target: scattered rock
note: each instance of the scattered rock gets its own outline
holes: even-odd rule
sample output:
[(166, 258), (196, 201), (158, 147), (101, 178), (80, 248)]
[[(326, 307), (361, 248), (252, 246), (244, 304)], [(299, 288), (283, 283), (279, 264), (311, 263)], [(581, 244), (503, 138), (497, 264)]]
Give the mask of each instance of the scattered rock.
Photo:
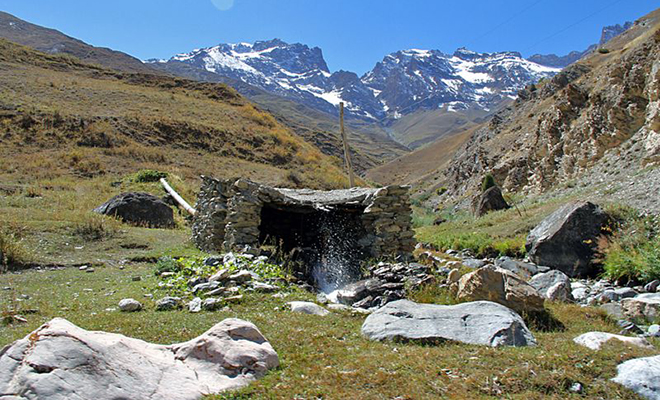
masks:
[(118, 305), (120, 310), (120, 311), (127, 312), (131, 312), (140, 311), (142, 308), (142, 304), (136, 300), (131, 298), (127, 298), (121, 300)]
[(330, 312), (322, 307), (321, 307), (314, 303), (302, 301), (294, 301), (286, 303), (288, 304), (293, 312), (323, 316), (330, 314)]
[(516, 346), (536, 345), (536, 341), (520, 316), (508, 308), (496, 303), (485, 301), (458, 304), (451, 306), (415, 303), (407, 300), (399, 300), (388, 304), (369, 315), (362, 326), (362, 334), (371, 340), (390, 340), (435, 342), (447, 340), (496, 347), (505, 345)]
[(601, 228), (608, 218), (606, 214), (595, 204), (588, 202), (573, 202), (560, 208), (544, 220), (531, 231), (527, 239), (526, 247), (529, 257), (534, 263), (558, 269), (572, 277), (588, 275), (594, 273), (591, 261), (593, 257), (597, 238), (601, 233)]
[(193, 299), (188, 303), (188, 308), (190, 312), (196, 313), (201, 311), (202, 306), (202, 302), (201, 298), (197, 297)]
[(252, 281), (254, 282), (251, 282), (250, 286), (253, 290), (265, 293), (270, 293), (275, 292), (279, 290), (279, 287), (261, 282), (256, 281)]
[(160, 199), (148, 193), (134, 192), (129, 193), (123, 193), (114, 197), (95, 209), (94, 212), (119, 218), (126, 222), (141, 226), (145, 226), (157, 228), (170, 228), (174, 226), (173, 209)]
[(219, 288), (220, 284), (216, 281), (212, 281), (214, 282), (207, 282), (198, 284), (193, 287), (192, 292), (194, 294), (202, 293), (210, 291)]
[(610, 340), (618, 340), (626, 344), (639, 347), (648, 348), (653, 348), (653, 346), (644, 338), (623, 336), (604, 332), (588, 332), (573, 339), (574, 342), (578, 344), (589, 348), (593, 350), (600, 350), (602, 345)]
[(156, 302), (156, 311), (167, 311), (181, 308), (181, 298), (177, 297), (164, 297)]
[(84, 330), (63, 319), (55, 318), (24, 338), (6, 347), (0, 354), (0, 393), (16, 393), (29, 394), (28, 398), (56, 400), (81, 399), (159, 399), (196, 400), (205, 395), (242, 388), (280, 364), (276, 353), (254, 324), (237, 319), (225, 319), (200, 336), (187, 342), (169, 345), (158, 345), (112, 333)]
[(142, 280), (143, 279), (139, 276), (133, 276), (131, 280), (134, 282), (137, 282)]
[(501, 268), (509, 271), (513, 273), (526, 279), (530, 278), (541, 272), (538, 266), (533, 264), (513, 259), (509, 257), (504, 256), (496, 259), (495, 261), (495, 265)]
[(554, 301), (573, 301), (573, 296), (571, 290), (571, 285), (570, 278), (562, 272), (558, 270), (552, 270), (545, 273), (535, 275), (530, 279), (529, 284), (535, 288), (541, 296)]
[(461, 275), (458, 269), (452, 269), (449, 273), (447, 279), (448, 283), (454, 283), (459, 281), (461, 277)]
[(632, 298), (638, 295), (638, 294), (634, 289), (627, 287), (621, 287), (623, 288), (618, 288), (614, 289), (615, 294), (616, 294), (618, 299), (631, 298)]
[(624, 319), (624, 315), (623, 310), (620, 304), (615, 302), (616, 303), (607, 303), (600, 306), (600, 308), (604, 310), (612, 319), (616, 320), (620, 320)]
[(467, 258), (462, 261), (462, 264), (468, 267), (473, 269), (477, 269), (482, 267), (488, 264), (486, 261), (478, 259), (472, 258)]
[(641, 396), (648, 399), (660, 399), (660, 356), (649, 357), (633, 359), (622, 363), (617, 366), (617, 376), (611, 380), (620, 384), (635, 392)]
[(655, 280), (653, 281), (648, 283), (644, 286), (644, 290), (649, 293), (655, 293), (660, 285), (660, 280)]
[(238, 272), (229, 276), (229, 280), (233, 281), (239, 284), (243, 283), (248, 282), (254, 279), (254, 273), (250, 271), (244, 270), (242, 270)]
[(229, 278), (231, 274), (229, 269), (227, 268), (223, 268), (218, 271), (208, 279), (211, 282), (223, 282), (229, 279)]
[(214, 298), (207, 298), (202, 301), (201, 305), (201, 309), (207, 311), (214, 311), (220, 309), (223, 305), (224, 304), (222, 299)]
[(582, 393), (583, 389), (583, 387), (581, 383), (577, 382), (574, 382), (569, 389), (570, 392), (577, 393)]
[(660, 317), (660, 293), (650, 293), (646, 294), (641, 294), (633, 298), (623, 299), (621, 303), (625, 314), (630, 318), (637, 318), (650, 320), (654, 320)]
[(513, 309), (518, 312), (540, 312), (544, 311), (544, 300), (532, 286), (516, 275), (506, 270), (490, 265), (467, 274), (460, 278), (458, 285), (457, 298), (461, 300), (469, 301), (484, 300), (492, 301)]
[(656, 324), (655, 324), (648, 326), (647, 332), (648, 336), (655, 337), (660, 337), (660, 325)]
[(488, 189), (476, 197), (473, 201), (473, 211), (476, 216), (479, 217), (484, 215), (491, 211), (501, 210), (510, 208), (510, 207), (503, 197), (501, 190), (498, 186), (493, 186)]

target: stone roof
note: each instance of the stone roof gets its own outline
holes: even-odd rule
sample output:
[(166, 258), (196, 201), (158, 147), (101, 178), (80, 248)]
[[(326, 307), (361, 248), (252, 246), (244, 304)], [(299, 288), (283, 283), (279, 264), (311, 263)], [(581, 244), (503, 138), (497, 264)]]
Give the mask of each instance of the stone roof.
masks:
[(283, 196), (282, 201), (288, 203), (306, 205), (331, 205), (351, 203), (362, 203), (366, 198), (371, 196), (379, 190), (375, 188), (356, 188), (325, 191), (306, 189), (294, 189), (272, 188)]

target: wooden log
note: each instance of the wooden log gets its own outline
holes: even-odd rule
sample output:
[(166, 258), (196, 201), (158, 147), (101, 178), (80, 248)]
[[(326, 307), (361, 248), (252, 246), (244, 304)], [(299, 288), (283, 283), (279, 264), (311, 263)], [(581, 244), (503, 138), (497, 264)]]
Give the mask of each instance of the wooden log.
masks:
[(166, 181), (165, 178), (160, 178), (160, 182), (164, 188), (174, 199), (174, 200), (190, 214), (194, 216), (196, 214), (196, 210), (187, 203)]
[(340, 127), (344, 153), (345, 159), (346, 167), (348, 171), (349, 179), (349, 187), (351, 188), (355, 186), (355, 181), (353, 169), (351, 160), (350, 149), (345, 131), (344, 120), (344, 103), (340, 101)]

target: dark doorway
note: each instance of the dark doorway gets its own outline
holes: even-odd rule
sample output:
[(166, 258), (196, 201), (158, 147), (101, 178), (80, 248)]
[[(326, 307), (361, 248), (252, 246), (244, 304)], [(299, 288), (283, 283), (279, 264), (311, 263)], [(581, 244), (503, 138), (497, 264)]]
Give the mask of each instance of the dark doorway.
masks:
[(260, 245), (275, 245), (280, 252), (287, 254), (296, 253), (303, 266), (301, 272), (307, 280), (320, 288), (338, 286), (357, 280), (360, 276), (360, 264), (365, 258), (366, 250), (360, 247), (360, 239), (368, 235), (362, 223), (361, 216), (365, 208), (361, 206), (336, 206), (328, 211), (318, 210), (310, 206), (294, 205), (264, 204), (261, 212)]

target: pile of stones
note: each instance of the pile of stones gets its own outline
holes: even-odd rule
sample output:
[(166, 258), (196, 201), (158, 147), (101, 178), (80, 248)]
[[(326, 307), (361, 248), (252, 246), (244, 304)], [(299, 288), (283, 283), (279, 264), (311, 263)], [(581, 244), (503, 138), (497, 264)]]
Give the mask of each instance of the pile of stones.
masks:
[(369, 273), (367, 278), (347, 285), (338, 291), (336, 299), (339, 303), (357, 308), (368, 309), (376, 309), (390, 302), (405, 298), (406, 293), (416, 289), (423, 285), (435, 282), (431, 267), (417, 263), (389, 263), (381, 262), (369, 267)]

